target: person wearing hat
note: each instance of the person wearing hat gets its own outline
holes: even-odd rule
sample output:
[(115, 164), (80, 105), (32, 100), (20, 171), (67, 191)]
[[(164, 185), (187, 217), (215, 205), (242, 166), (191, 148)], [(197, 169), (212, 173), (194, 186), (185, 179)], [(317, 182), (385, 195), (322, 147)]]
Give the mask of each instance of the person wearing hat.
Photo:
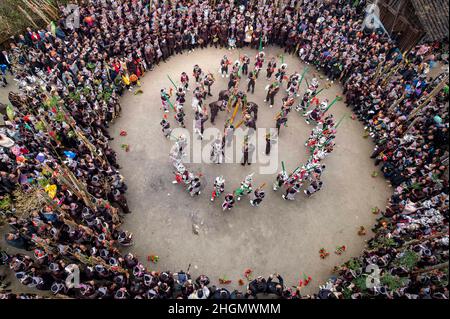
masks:
[(255, 189), (250, 200), (250, 204), (253, 206), (254, 206), (258, 207), (261, 203), (265, 196), (265, 193), (263, 189), (262, 188), (259, 188)]
[(185, 73), (187, 72), (182, 72), (180, 77), (180, 81), (182, 85), (186, 91), (189, 91), (189, 78), (187, 74)]
[(282, 85), (284, 78), (285, 80), (287, 68), (287, 64), (283, 63), (275, 75), (276, 79), (279, 83), (281, 85)]
[(186, 93), (183, 89), (183, 87), (179, 87), (176, 92), (176, 108), (177, 112), (181, 107), (181, 110), (184, 106), (185, 101), (186, 103), (185, 95), (186, 97)]
[(261, 51), (261, 52), (258, 53), (255, 58), (255, 62), (256, 78), (258, 78), (259, 73), (263, 66), (264, 62), (265, 53)]
[(275, 57), (271, 57), (271, 58), (268, 63), (266, 70), (266, 80), (270, 80), (272, 75), (274, 72), (277, 66)]
[(211, 123), (212, 124), (214, 125), (215, 119), (219, 111), (220, 110), (222, 109), (224, 104), (226, 105), (226, 101), (224, 100), (218, 100), (220, 101), (216, 101), (209, 104), (210, 111)]
[(291, 200), (291, 201), (295, 200), (295, 195), (299, 192), (301, 187), (301, 183), (297, 183), (297, 182), (287, 188), (285, 194), (281, 195), (284, 200)]
[(163, 133), (166, 138), (170, 138), (170, 137), (172, 130), (170, 126), (170, 124), (166, 117), (165, 117), (161, 120), (160, 124), (162, 128), (162, 131)]
[(174, 116), (175, 121), (179, 124), (178, 125), (184, 128), (186, 127), (184, 121), (185, 114), (183, 108), (178, 106), (176, 114)]
[(247, 54), (243, 54), (245, 55), (241, 58), (242, 68), (242, 73), (246, 75), (248, 74), (248, 68), (250, 61), (250, 59)]
[(266, 146), (265, 147), (265, 153), (266, 155), (270, 155), (271, 149), (272, 144), (274, 144), (278, 141), (274, 138), (272, 138), (272, 136), (270, 132), (265, 135)]
[(288, 119), (287, 118), (287, 114), (285, 113), (281, 113), (283, 114), (278, 114), (277, 118), (276, 119), (276, 126), (278, 137), (280, 133), (281, 124), (282, 125), (287, 126), (286, 124)]
[(208, 96), (212, 96), (211, 91), (211, 87), (213, 84), (215, 80), (213, 75), (211, 73), (207, 73), (204, 78), (203, 85), (207, 87), (207, 94)]
[(198, 64), (196, 64), (195, 66), (194, 64), (193, 71), (193, 75), (196, 81), (197, 86), (200, 82), (200, 76), (202, 75), (202, 71)]
[(167, 113), (169, 112), (169, 101), (170, 97), (165, 88), (164, 88), (160, 90), (160, 95), (162, 106), (162, 108), (166, 114)]
[(223, 163), (224, 158), (223, 157), (224, 151), (222, 148), (222, 140), (219, 135), (219, 137), (215, 139), (211, 146), (210, 158), (211, 162), (216, 163), (214, 164), (219, 164)]
[(257, 78), (256, 76), (257, 70), (254, 70), (248, 74), (248, 79), (247, 92), (250, 92), (250, 89), (252, 94), (253, 94), (255, 89), (256, 79)]
[(202, 112), (197, 111), (195, 114), (195, 118), (194, 133), (198, 134), (199, 138), (203, 140), (204, 124), (208, 119), (208, 115), (206, 115)]
[(242, 147), (243, 157), (241, 164), (243, 166), (247, 165), (251, 165), (251, 163), (249, 159), (250, 145), (249, 146), (248, 136), (246, 135), (244, 139), (244, 142)]
[(231, 63), (228, 59), (226, 55), (224, 55), (220, 63), (220, 72), (223, 79), (226, 75), (227, 79), (229, 77), (228, 70), (229, 66)]
[(193, 177), (195, 178), (191, 181), (189, 187), (188, 185), (188, 190), (191, 196), (191, 197), (198, 196), (201, 194), (201, 185), (200, 178), (198, 177)]
[(274, 104), (274, 99), (280, 88), (280, 85), (278, 81), (275, 81), (270, 85), (266, 87), (267, 93), (266, 97), (264, 101), (265, 102), (269, 102), (270, 109), (271, 108), (272, 108)]
[(230, 193), (225, 196), (224, 201), (222, 204), (222, 208), (224, 211), (227, 210), (231, 210), (233, 207), (235, 202), (235, 198), (234, 194)]
[(314, 180), (308, 187), (305, 191), (304, 189), (305, 196), (306, 195), (309, 197), (313, 194), (320, 190), (322, 188), (323, 182), (319, 180)]

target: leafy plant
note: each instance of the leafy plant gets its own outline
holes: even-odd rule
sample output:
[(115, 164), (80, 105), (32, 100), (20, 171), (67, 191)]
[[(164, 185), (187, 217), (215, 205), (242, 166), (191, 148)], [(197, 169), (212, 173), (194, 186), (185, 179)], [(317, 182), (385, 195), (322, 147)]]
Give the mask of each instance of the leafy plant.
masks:
[(80, 93), (78, 92), (73, 92), (69, 94), (69, 98), (75, 101), (75, 102), (79, 102), (80, 100)]
[(397, 243), (391, 238), (384, 237), (380, 237), (375, 240), (371, 242), (371, 248), (378, 249), (376, 248), (387, 247), (393, 247), (397, 246)]
[(63, 122), (65, 119), (65, 115), (64, 113), (60, 111), (60, 112), (57, 113), (55, 119), (58, 122)]
[(85, 95), (89, 95), (91, 91), (92, 90), (88, 87), (84, 87), (83, 90), (83, 94)]
[(40, 178), (38, 181), (39, 185), (44, 188), (46, 186), (50, 183), (50, 180), (48, 178), (42, 177), (44, 178)]
[(412, 270), (416, 265), (420, 258), (418, 254), (412, 251), (406, 251), (403, 255), (395, 260), (395, 265), (400, 266), (402, 266), (409, 270)]
[(93, 70), (96, 66), (94, 63), (90, 62), (86, 64), (88, 65), (86, 66), (89, 70)]
[(6, 210), (10, 209), (11, 205), (11, 199), (9, 195), (7, 195), (2, 199), (0, 201), (0, 210)]
[(350, 289), (346, 288), (344, 288), (342, 292), (344, 299), (351, 299), (352, 291)]
[(104, 92), (103, 96), (103, 100), (107, 102), (108, 102), (112, 94), (110, 93), (112, 92)]
[(406, 279), (391, 275), (390, 273), (385, 273), (380, 279), (381, 283), (387, 286), (389, 290), (395, 290), (404, 286), (405, 284)]
[(353, 270), (357, 270), (361, 268), (362, 266), (362, 264), (358, 259), (354, 258), (352, 259), (350, 259), (346, 264), (349, 269)]
[(362, 292), (366, 290), (367, 290), (366, 281), (366, 275), (362, 275), (354, 279), (353, 282), (358, 289)]

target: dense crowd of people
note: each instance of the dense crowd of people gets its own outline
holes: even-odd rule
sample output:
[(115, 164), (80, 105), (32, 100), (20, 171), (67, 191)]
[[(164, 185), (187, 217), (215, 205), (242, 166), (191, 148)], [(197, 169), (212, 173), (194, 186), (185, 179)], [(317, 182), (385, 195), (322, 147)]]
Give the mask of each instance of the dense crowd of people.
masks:
[[(218, 1), (213, 8), (207, 1), (178, 1), (172, 6), (167, 2), (143, 0), (125, 1), (89, 0), (80, 5), (80, 27), (74, 29), (64, 15), (53, 30), (30, 30), (11, 41), (11, 49), (6, 55), (22, 92), (9, 95), (13, 108), (6, 107), (5, 123), (0, 136), (1, 199), (11, 196), (16, 186), (36, 198), (36, 208), (21, 216), (10, 212), (4, 214), (12, 230), (4, 238), (13, 247), (32, 251), (32, 256), (1, 253), (1, 263), (9, 266), (22, 284), (59, 295), (81, 298), (178, 298), (205, 299), (254, 298), (268, 293), (284, 298), (448, 298), (448, 181), (443, 177), (449, 165), (444, 160), (448, 155), (448, 87), (442, 86), (448, 79), (445, 74), (432, 80), (426, 75), (438, 60), (440, 43), (421, 44), (403, 55), (394, 43), (380, 33), (362, 29), (365, 1), (335, 0), (303, 0), (296, 8), (293, 0), (287, 6), (275, 7), (269, 2), (247, 1), (246, 5), (237, 5), (230, 1)], [(332, 80), (340, 80), (344, 84), (347, 103), (366, 127), (376, 146), (373, 157), (394, 189), (394, 193), (374, 230), (376, 235), (361, 256), (336, 269), (337, 274), (313, 296), (302, 296), (300, 286), (296, 289), (289, 288), (277, 273), (266, 279), (259, 277), (250, 282), (246, 293), (211, 286), (208, 277), (203, 275), (193, 281), (187, 272), (149, 272), (134, 255), (120, 253), (120, 246), (132, 245), (132, 235), (119, 227), (124, 214), (130, 213), (125, 197), (126, 185), (120, 174), (115, 152), (109, 146), (108, 126), (121, 112), (119, 96), (139, 83), (139, 78), (172, 55), (209, 46), (229, 47), (237, 47), (275, 44), (321, 70)], [(81, 285), (75, 289), (66, 281), (79, 270)], [(0, 298), (27, 298), (6, 292), (0, 292)], [(376, 277), (368, 268), (377, 266)]]

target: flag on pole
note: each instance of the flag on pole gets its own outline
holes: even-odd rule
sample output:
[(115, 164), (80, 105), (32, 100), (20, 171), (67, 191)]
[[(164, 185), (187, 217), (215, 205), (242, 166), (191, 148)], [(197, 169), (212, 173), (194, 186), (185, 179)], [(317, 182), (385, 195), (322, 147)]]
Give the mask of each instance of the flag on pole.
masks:
[(170, 77), (171, 76), (167, 75), (168, 78), (173, 85), (176, 90), (177, 88), (177, 86), (174, 82)]
[(337, 129), (345, 118), (346, 118), (347, 115), (345, 113), (335, 126), (335, 129)]
[(331, 107), (332, 106), (336, 103), (336, 102), (341, 100), (342, 98), (340, 96), (336, 96), (336, 97), (330, 104), (326, 109), (324, 112), (324, 115)]
[(51, 30), (51, 32), (53, 36), (56, 36), (56, 25), (52, 20), (50, 24)]
[(11, 104), (7, 104), (6, 109), (6, 113), (9, 120), (12, 121), (14, 120), (15, 114), (14, 110)]
[(304, 71), (302, 73), (299, 83), (299, 88), (302, 82), (304, 77), (308, 70), (308, 67), (305, 67)]

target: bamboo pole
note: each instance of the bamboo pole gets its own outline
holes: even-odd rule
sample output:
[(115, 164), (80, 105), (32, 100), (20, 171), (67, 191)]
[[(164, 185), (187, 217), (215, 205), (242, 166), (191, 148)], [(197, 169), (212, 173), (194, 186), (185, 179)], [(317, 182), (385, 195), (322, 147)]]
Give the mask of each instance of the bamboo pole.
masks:
[(449, 75), (447, 75), (432, 91), (427, 97), (416, 109), (412, 111), (410, 116), (409, 119), (413, 118), (431, 99), (442, 90), (447, 83), (449, 79)]
[(396, 73), (403, 65), (406, 62), (402, 61), (397, 65), (397, 66), (393, 68), (383, 80), (381, 83), (382, 86), (385, 86), (388, 82), (392, 75)]
[(234, 120), (234, 119), (236, 116), (239, 108), (240, 100), (238, 99), (237, 98), (234, 110), (230, 120), (230, 124), (232, 124)]
[(51, 21), (44, 13), (32, 4), (29, 2), (25, 0), (22, 0), (23, 3), (30, 9), (40, 17), (42, 18), (45, 23), (49, 24)]
[[(55, 19), (56, 18), (54, 12), (49, 9), (47, 3), (41, 0), (27, 0), (27, 1), (43, 14), (53, 19)], [(42, 12), (40, 9), (38, 8), (42, 8)]]
[(235, 129), (239, 128), (244, 122), (244, 121), (242, 118), (235, 127)]
[(388, 111), (390, 112), (394, 110), (395, 108), (396, 107), (403, 101), (406, 96), (406, 95), (404, 92), (403, 95), (398, 99), (389, 107)]
[(337, 101), (341, 101), (342, 99), (343, 98), (339, 96), (335, 96), (337, 97), (331, 102), (323, 113), (324, 115)]
[(436, 270), (444, 269), (444, 268), (448, 269), (449, 265), (449, 263), (448, 261), (446, 262), (431, 266), (412, 272), (412, 274), (418, 274), (427, 273)]
[(19, 5), (17, 6), (18, 8), (27, 18), (36, 29), (39, 29), (38, 25), (37, 25), (28, 13)]

